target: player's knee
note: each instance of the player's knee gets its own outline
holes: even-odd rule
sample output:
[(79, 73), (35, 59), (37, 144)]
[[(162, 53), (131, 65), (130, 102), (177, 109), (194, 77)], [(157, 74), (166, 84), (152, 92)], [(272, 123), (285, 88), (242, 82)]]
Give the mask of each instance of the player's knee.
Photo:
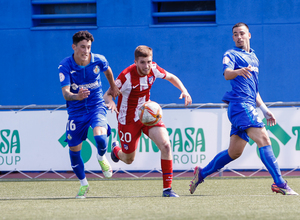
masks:
[(230, 151), (229, 149), (228, 153), (231, 159), (235, 160), (235, 159), (239, 158), (242, 154), (243, 151), (238, 151), (234, 150), (236, 151)]
[(258, 140), (256, 142), (257, 146), (259, 147), (268, 146), (266, 145), (271, 145), (271, 142), (268, 136), (265, 135), (263, 136)]
[(262, 139), (263, 144), (262, 142), (263, 147), (264, 146), (269, 145), (271, 145), (271, 141), (268, 135), (269, 134), (265, 134)]
[(134, 160), (134, 158), (126, 158), (122, 161), (127, 164), (132, 164)]
[(161, 151), (162, 152), (166, 153), (170, 153), (171, 151), (171, 145), (169, 141), (164, 142), (160, 147), (159, 145), (159, 147)]
[(241, 153), (236, 153), (230, 156), (230, 157), (234, 160), (238, 158), (243, 154)]
[(98, 136), (94, 136), (95, 140), (97, 144), (98, 153), (102, 156), (104, 151), (104, 153), (105, 153), (107, 149), (107, 136), (105, 135), (96, 135)]

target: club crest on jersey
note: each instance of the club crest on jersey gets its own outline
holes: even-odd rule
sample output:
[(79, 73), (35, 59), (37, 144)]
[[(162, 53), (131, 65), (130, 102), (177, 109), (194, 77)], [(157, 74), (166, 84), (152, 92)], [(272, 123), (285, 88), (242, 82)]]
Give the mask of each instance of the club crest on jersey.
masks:
[(68, 133), (67, 139), (70, 140), (72, 139), (72, 136), (69, 134)]
[(96, 75), (97, 74), (100, 72), (100, 69), (97, 64), (93, 69), (93, 71)]
[(124, 149), (126, 150), (130, 149), (129, 148), (127, 144), (124, 144)]
[(153, 84), (154, 80), (154, 76), (150, 76), (148, 79), (148, 83), (151, 84)]

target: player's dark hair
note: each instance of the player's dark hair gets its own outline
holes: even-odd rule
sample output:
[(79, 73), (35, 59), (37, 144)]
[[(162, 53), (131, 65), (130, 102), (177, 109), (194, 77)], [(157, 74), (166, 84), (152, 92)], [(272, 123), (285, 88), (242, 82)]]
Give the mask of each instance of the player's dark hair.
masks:
[(93, 35), (87, 31), (80, 31), (76, 33), (73, 36), (73, 44), (78, 45), (76, 44), (83, 40), (85, 40), (93, 42), (94, 40)]
[(140, 57), (144, 57), (153, 56), (152, 48), (151, 48), (147, 46), (141, 45), (136, 48), (134, 53), (135, 59), (136, 60)]
[(249, 32), (249, 28), (248, 25), (242, 22), (238, 22), (240, 23), (236, 23), (232, 28), (232, 33), (233, 31), (233, 29), (237, 27), (245, 26), (248, 30)]

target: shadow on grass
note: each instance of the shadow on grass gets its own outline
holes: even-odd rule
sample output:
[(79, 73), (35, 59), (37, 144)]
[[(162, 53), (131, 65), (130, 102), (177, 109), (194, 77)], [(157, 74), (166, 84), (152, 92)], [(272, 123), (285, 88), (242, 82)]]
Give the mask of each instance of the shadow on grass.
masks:
[[(111, 199), (118, 198), (116, 199), (123, 198), (161, 198), (165, 198), (161, 196), (121, 196), (115, 195), (117, 196), (94, 196), (88, 197), (84, 199), (77, 199), (74, 197), (60, 197), (52, 198), (54, 197), (32, 198), (0, 198), (0, 201), (33, 201), (42, 200), (40, 201), (49, 200), (76, 200), (80, 201), (80, 200), (99, 199)], [(173, 198), (176, 199), (180, 199), (180, 197), (211, 197), (214, 195), (182, 195), (178, 198)], [(166, 197), (166, 199), (171, 198), (172, 200), (172, 197)]]

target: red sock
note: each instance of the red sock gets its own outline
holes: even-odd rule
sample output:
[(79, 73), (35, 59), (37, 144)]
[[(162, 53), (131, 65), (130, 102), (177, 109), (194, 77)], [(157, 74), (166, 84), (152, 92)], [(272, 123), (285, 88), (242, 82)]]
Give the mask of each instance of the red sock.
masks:
[(120, 159), (118, 155), (118, 152), (122, 149), (120, 147), (116, 146), (115, 148), (114, 146), (113, 152), (118, 159)]
[(173, 177), (173, 166), (172, 168), (173, 163), (172, 160), (167, 160), (161, 159), (161, 166), (163, 174), (163, 186), (164, 190), (166, 188), (171, 188), (172, 181)]

